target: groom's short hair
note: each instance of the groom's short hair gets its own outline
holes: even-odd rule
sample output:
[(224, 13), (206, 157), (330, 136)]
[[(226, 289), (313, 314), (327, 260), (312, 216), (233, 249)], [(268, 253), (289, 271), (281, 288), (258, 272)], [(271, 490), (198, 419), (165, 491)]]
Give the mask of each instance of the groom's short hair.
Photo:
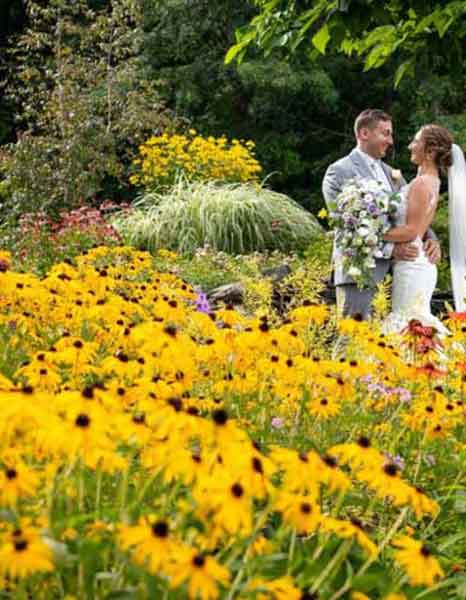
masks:
[(359, 114), (355, 121), (354, 126), (354, 132), (356, 136), (357, 136), (361, 129), (365, 128), (374, 129), (380, 121), (392, 121), (392, 116), (382, 110), (378, 109), (366, 109)]

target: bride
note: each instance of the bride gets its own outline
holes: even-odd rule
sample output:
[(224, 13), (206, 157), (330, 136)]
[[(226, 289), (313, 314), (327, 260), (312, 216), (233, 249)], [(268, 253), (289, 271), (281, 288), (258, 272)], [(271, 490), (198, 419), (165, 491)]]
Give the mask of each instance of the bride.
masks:
[(464, 155), (460, 147), (454, 144), (451, 134), (441, 126), (430, 124), (422, 127), (418, 132), (409, 146), (411, 153), (411, 161), (418, 166), (418, 173), (415, 179), (402, 189), (400, 206), (395, 227), (388, 231), (384, 237), (387, 242), (410, 242), (418, 246), (419, 252), (416, 260), (395, 262), (393, 269), (392, 298), (392, 311), (385, 320), (382, 327), (385, 333), (401, 332), (412, 319), (417, 319), (424, 325), (435, 327), (439, 333), (445, 334), (449, 332), (438, 319), (432, 315), (430, 304), (437, 280), (437, 267), (428, 260), (423, 250), (422, 239), (434, 219), (439, 201), (440, 181), (440, 173), (448, 172), (449, 186), (449, 217), (450, 257), (455, 308), (459, 312), (466, 311), (466, 165)]

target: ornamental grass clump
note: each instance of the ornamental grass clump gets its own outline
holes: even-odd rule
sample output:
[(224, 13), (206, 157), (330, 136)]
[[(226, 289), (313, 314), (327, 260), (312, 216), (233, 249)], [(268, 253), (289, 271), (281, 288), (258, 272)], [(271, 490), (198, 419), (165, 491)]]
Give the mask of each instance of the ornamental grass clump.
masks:
[(222, 184), (211, 182), (190, 182), (181, 179), (166, 193), (147, 193), (136, 202), (133, 208), (118, 215), (113, 223), (126, 242), (138, 248), (155, 252), (162, 247), (182, 253), (192, 253), (198, 248), (207, 245), (216, 250), (237, 254), (266, 250), (290, 251), (304, 249), (315, 236), (321, 232), (321, 227), (312, 215), (286, 196), (253, 184)]
[(173, 184), (181, 174), (189, 180), (207, 181), (212, 180), (227, 182), (244, 182), (257, 181), (262, 168), (254, 156), (254, 142), (234, 139), (230, 141), (224, 136), (217, 138), (210, 136), (206, 138), (197, 134), (195, 130), (190, 130), (187, 135), (178, 134), (172, 135), (165, 133), (159, 136), (153, 136), (139, 147), (140, 156), (133, 161), (135, 172), (130, 178), (130, 183), (144, 188), (148, 191), (167, 189)]

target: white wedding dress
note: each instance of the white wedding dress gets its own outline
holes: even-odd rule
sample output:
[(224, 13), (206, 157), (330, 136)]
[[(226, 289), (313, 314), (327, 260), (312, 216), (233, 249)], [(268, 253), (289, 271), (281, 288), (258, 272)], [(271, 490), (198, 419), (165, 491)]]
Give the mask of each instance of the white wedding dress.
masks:
[[(418, 246), (419, 253), (416, 259), (411, 261), (395, 261), (393, 268), (392, 293), (392, 311), (382, 323), (382, 333), (401, 333), (413, 319), (419, 320), (424, 326), (432, 326), (441, 334), (447, 335), (448, 331), (442, 323), (431, 312), (431, 300), (437, 281), (437, 267), (429, 261), (423, 249), (423, 242), (418, 236), (412, 243)], [(396, 226), (406, 224), (406, 218), (410, 183), (400, 191), (401, 199), (396, 221)], [(437, 178), (429, 177), (432, 181), (431, 207), (434, 207), (439, 195), (440, 182)]]

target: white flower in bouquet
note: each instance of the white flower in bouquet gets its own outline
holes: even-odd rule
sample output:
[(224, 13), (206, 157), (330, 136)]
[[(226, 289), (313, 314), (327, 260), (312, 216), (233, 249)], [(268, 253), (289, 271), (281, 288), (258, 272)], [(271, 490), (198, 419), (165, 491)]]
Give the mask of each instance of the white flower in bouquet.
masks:
[(353, 266), (348, 269), (348, 275), (353, 278), (356, 278), (360, 276), (361, 274), (361, 270), (357, 267)]
[(384, 257), (384, 234), (393, 226), (399, 203), (399, 194), (388, 194), (380, 183), (372, 179), (355, 178), (349, 181), (331, 205), (329, 213), (330, 221), (335, 226), (335, 240), (341, 255), (342, 266), (361, 288), (372, 285), (376, 259)]

